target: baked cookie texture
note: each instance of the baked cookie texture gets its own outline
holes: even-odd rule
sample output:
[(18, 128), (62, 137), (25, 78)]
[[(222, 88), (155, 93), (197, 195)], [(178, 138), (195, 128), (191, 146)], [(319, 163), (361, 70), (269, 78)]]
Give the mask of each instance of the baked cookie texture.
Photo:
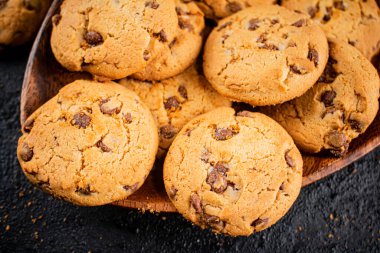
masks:
[(92, 206), (105, 204), (128, 197), (141, 186), (152, 168), (156, 155), (158, 144), (158, 134), (152, 114), (136, 94), (115, 83), (100, 83), (89, 81), (79, 80), (66, 86), (54, 97), (41, 107), (28, 118), (23, 127), (23, 134), (18, 143), (17, 155), (24, 173), (31, 182), (54, 196), (76, 204)]
[(268, 4), (268, 5), (277, 3), (275, 0), (237, 0), (233, 1), (227, 0), (199, 0), (195, 1), (204, 13), (207, 18), (216, 19), (224, 18), (233, 14), (246, 8), (253, 7), (257, 5)]
[(150, 60), (146, 67), (133, 75), (134, 78), (142, 80), (161, 80), (172, 77), (179, 74), (189, 67), (190, 65), (194, 63), (201, 50), (203, 41), (202, 34), (205, 27), (204, 15), (194, 2), (184, 3), (179, 0), (176, 0), (176, 10), (178, 17), (177, 35), (168, 43), (164, 44), (165, 46), (162, 51)]
[(31, 40), (38, 30), (39, 26), (43, 19), (51, 3), (51, 0), (0, 0), (0, 44), (4, 45), (17, 46), (25, 43)]
[(262, 6), (246, 9), (220, 21), (218, 26), (213, 30), (206, 43), (204, 55), (204, 70), (206, 78), (219, 93), (235, 101), (245, 102), (255, 106), (272, 105), (282, 103), (302, 95), (316, 82), (322, 73), (328, 58), (328, 45), (327, 40), (321, 28), (310, 20), (306, 15), (297, 13), (280, 6)]
[(333, 40), (330, 43), (330, 58), (323, 74), (315, 85), (305, 94), (298, 98), (278, 106), (262, 108), (262, 112), (270, 116), (282, 125), (289, 133), (293, 138), (298, 147), (302, 150), (309, 153), (317, 153), (324, 150), (328, 150), (333, 154), (339, 156), (344, 155), (347, 151), (351, 141), (365, 131), (374, 119), (378, 110), (379, 86), (379, 76), (375, 69), (371, 64), (357, 49), (346, 43)]
[(380, 11), (375, 0), (366, 0), (368, 1), (357, 0), (283, 0), (282, 5), (288, 8), (308, 14), (315, 22), (321, 25), (328, 37), (340, 39), (356, 47), (360, 51), (370, 60), (380, 49)]
[(146, 80), (157, 80), (171, 77), (183, 71), (194, 62), (202, 46), (201, 32), (204, 27), (203, 15), (195, 3), (183, 3), (178, 0), (120, 1), (107, 0), (103, 1), (97, 0), (82, 1), (78, 0), (67, 0), (62, 4), (60, 13), (52, 18), (54, 24), (51, 39), (51, 43), (54, 55), (60, 63), (70, 71), (87, 71), (98, 77), (110, 79), (120, 79), (134, 74), (135, 78)]
[(164, 166), (164, 179), (166, 191), (177, 210), (187, 219), (203, 228), (211, 228), (214, 232), (228, 234), (234, 236), (249, 235), (267, 228), (284, 216), (298, 196), (301, 187), (303, 162), (300, 153), (288, 133), (272, 119), (260, 113), (241, 112), (236, 116), (233, 108), (221, 107), (194, 119), (183, 128), (174, 141), (168, 152)]
[(196, 68), (192, 66), (180, 75), (162, 81), (152, 82), (147, 82), (130, 79), (121, 79), (120, 84), (137, 93), (145, 104), (149, 107), (156, 121), (158, 127), (160, 140), (158, 153), (158, 157), (163, 157), (177, 134), (181, 130), (184, 125), (197, 116), (222, 106), (231, 106), (231, 102), (217, 93), (202, 75), (197, 72)]

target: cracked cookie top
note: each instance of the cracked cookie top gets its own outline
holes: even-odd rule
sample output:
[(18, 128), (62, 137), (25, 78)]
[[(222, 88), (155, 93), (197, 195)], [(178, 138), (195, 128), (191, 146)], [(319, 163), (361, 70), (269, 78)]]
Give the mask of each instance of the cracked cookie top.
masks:
[(90, 0), (86, 1), (72, 0), (67, 0), (62, 3), (60, 13), (52, 17), (53, 29), (51, 39), (52, 50), (57, 60), (66, 68), (71, 71), (87, 71), (96, 76), (111, 79), (118, 79), (128, 76), (144, 69), (152, 59), (156, 57), (172, 42), (176, 35), (178, 26), (178, 18), (176, 13), (174, 0), (158, 0), (136, 1), (121, 0), (117, 1), (109, 0)]
[(199, 115), (221, 106), (231, 106), (231, 102), (217, 93), (202, 75), (198, 73), (194, 66), (177, 76), (162, 81), (154, 82), (145, 82), (132, 79), (122, 79), (119, 83), (137, 93), (143, 101), (151, 110), (156, 120), (158, 127), (160, 139), (158, 157), (162, 157), (170, 146), (176, 135), (182, 128), (185, 124), (195, 117)]
[(175, 0), (176, 7), (175, 9), (178, 16), (178, 23), (177, 32), (174, 38), (164, 45), (163, 49), (161, 50), (159, 54), (151, 59), (146, 67), (133, 75), (134, 78), (142, 80), (161, 80), (172, 77), (181, 73), (192, 64), (194, 63), (200, 52), (203, 40), (202, 35), (205, 28), (205, 23), (202, 11), (197, 6), (195, 3), (184, 3), (179, 0)]
[(23, 134), (20, 138), (17, 151), (18, 159), (25, 174), (31, 182), (56, 197), (81, 205), (102, 205), (128, 197), (142, 185), (149, 173), (153, 165), (157, 151), (158, 141), (157, 129), (152, 114), (136, 94), (115, 83), (102, 83), (80, 80), (66, 86), (54, 97), (32, 114), (26, 121), (23, 127)]
[(219, 0), (194, 0), (205, 14), (207, 18), (216, 19), (224, 18), (244, 9), (247, 8), (262, 4), (274, 4), (277, 2), (274, 0)]
[(320, 27), (312, 22), (306, 15), (297, 13), (280, 6), (258, 6), (254, 8), (249, 8), (242, 11), (220, 21), (218, 26), (213, 30), (206, 43), (204, 55), (204, 71), (207, 79), (219, 93), (234, 100), (248, 103), (255, 106), (272, 105), (285, 102), (303, 94), (316, 82), (322, 73), (328, 59), (328, 46), (326, 37)]
[(380, 10), (377, 5), (375, 0), (366, 0), (368, 1), (359, 0), (283, 0), (282, 5), (288, 8), (307, 14), (322, 27), (328, 37), (330, 37), (342, 40), (356, 47), (360, 51), (370, 60), (380, 49)]
[(263, 114), (244, 111), (236, 114), (232, 108), (222, 107), (197, 117), (185, 125), (174, 141), (168, 152), (164, 166), (164, 179), (166, 191), (178, 211), (186, 218), (203, 228), (211, 228), (214, 232), (228, 234), (234, 236), (242, 235), (246, 236), (269, 227), (285, 215), (299, 194), (302, 178), (302, 158), (291, 137), (278, 123)]
[(51, 0), (0, 0), (0, 45), (8, 45), (15, 46), (23, 44), (31, 40), (32, 38), (38, 30), (39, 26), (43, 19), (51, 3)]
[(306, 93), (302, 96), (293, 100), (278, 106), (263, 108), (262, 111), (276, 120), (286, 129), (293, 138), (298, 147), (305, 152), (314, 153), (326, 150), (337, 156), (344, 155), (347, 151), (351, 140), (357, 137), (364, 132), (374, 119), (378, 110), (379, 85), (380, 81), (377, 71), (371, 64), (357, 49), (346, 43), (335, 40), (331, 40), (329, 44), (330, 48), (330, 56), (324, 72), (315, 85)]

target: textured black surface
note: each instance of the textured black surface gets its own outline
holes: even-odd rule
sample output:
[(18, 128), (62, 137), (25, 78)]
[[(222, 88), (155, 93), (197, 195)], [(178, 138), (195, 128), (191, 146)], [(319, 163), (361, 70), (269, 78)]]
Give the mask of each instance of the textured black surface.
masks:
[(263, 252), (380, 252), (380, 148), (342, 171), (320, 182), (303, 189), (298, 200), (286, 217), (266, 231), (247, 238), (231, 238), (213, 234), (194, 227), (177, 214), (142, 214), (137, 211), (111, 206), (92, 208), (75, 207), (70, 204), (54, 199), (31, 186), (26, 180), (19, 167), (15, 153), (19, 130), (19, 97), (26, 60), (25, 50), (15, 50), (19, 53), (10, 53), (8, 59), (0, 60), (0, 164), (1, 168), (0, 199), (0, 252), (7, 252), (103, 252), (133, 252)]

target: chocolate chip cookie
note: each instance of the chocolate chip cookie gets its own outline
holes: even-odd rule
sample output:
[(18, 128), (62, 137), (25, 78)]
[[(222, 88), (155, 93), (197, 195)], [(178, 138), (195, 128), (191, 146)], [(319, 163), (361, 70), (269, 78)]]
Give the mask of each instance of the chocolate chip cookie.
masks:
[(330, 43), (330, 57), (324, 72), (315, 85), (305, 94), (298, 98), (278, 106), (263, 108), (262, 111), (276, 120), (286, 129), (293, 138), (298, 147), (302, 150), (309, 153), (315, 153), (326, 150), (337, 156), (342, 156), (347, 152), (350, 142), (364, 132), (374, 119), (378, 110), (379, 86), (379, 77), (375, 69), (371, 64), (357, 49), (346, 43), (333, 40)]
[(199, 0), (195, 1), (208, 18), (217, 19), (223, 18), (231, 15), (246, 8), (253, 7), (257, 5), (266, 4), (268, 5), (277, 3), (273, 0), (237, 0), (233, 1), (225, 0)]
[(0, 45), (6, 45), (15, 46), (23, 44), (30, 41), (37, 32), (42, 21), (51, 3), (51, 0), (0, 0)]
[(380, 49), (380, 11), (375, 1), (376, 0), (366, 0), (368, 1), (359, 0), (283, 0), (282, 3), (285, 7), (307, 14), (323, 28), (328, 37), (340, 39), (356, 47), (360, 51), (370, 60)]
[(179, 74), (189, 67), (190, 65), (194, 63), (201, 49), (203, 40), (202, 33), (205, 27), (205, 23), (202, 11), (197, 6), (195, 3), (184, 3), (179, 0), (176, 0), (176, 10), (178, 17), (178, 22), (177, 33), (173, 39), (169, 43), (165, 43), (165, 46), (157, 56), (153, 56), (145, 68), (133, 75), (134, 78), (142, 80), (161, 80), (172, 77)]
[(197, 73), (196, 67), (191, 67), (183, 73), (177, 76), (162, 81), (152, 82), (145, 82), (132, 79), (122, 79), (119, 83), (137, 93), (143, 101), (151, 110), (156, 120), (159, 130), (160, 142), (159, 146), (158, 157), (162, 157), (170, 146), (175, 137), (185, 124), (195, 117), (199, 115), (221, 106), (230, 106), (231, 102), (217, 93), (202, 75)]
[(283, 7), (272, 5), (274, 6), (258, 6), (254, 8), (248, 8), (220, 21), (218, 26), (213, 30), (206, 43), (204, 55), (204, 71), (207, 79), (219, 93), (233, 100), (248, 103), (255, 106), (271, 105), (285, 102), (303, 94), (317, 81), (327, 63), (328, 53), (328, 47), (327, 40), (321, 28), (310, 20), (306, 15), (293, 12)]
[(51, 39), (52, 50), (57, 60), (66, 68), (71, 71), (86, 71), (103, 78), (118, 79), (131, 75), (142, 70), (148, 65), (149, 61), (159, 56), (164, 49), (173, 41), (177, 33), (178, 23), (174, 0), (161, 0), (135, 1), (121, 0), (117, 1), (109, 0), (89, 0), (85, 1), (77, 0), (67, 0), (62, 3), (60, 13), (52, 17), (53, 29)]
[(141, 186), (152, 168), (156, 155), (158, 144), (158, 138), (157, 129), (152, 114), (136, 94), (115, 83), (100, 83), (80, 80), (66, 86), (53, 98), (41, 107), (28, 118), (23, 127), (23, 134), (18, 143), (17, 155), (24, 173), (31, 182), (56, 197), (61, 198), (79, 205), (85, 205), (92, 206), (105, 204), (128, 197)]
[(185, 126), (177, 136), (169, 150), (164, 165), (164, 179), (166, 191), (177, 210), (186, 218), (203, 228), (211, 228), (214, 232), (228, 234), (234, 236), (242, 235), (246, 236), (267, 228), (284, 216), (296, 199), (300, 190), (302, 178), (302, 158), (292, 139), (286, 131), (273, 120), (263, 114), (244, 111), (235, 115), (233, 108), (221, 107), (194, 119)]

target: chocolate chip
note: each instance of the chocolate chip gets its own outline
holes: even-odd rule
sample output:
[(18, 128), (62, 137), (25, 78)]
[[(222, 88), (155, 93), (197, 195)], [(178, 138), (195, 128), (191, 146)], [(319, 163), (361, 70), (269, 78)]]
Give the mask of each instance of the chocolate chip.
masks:
[(120, 104), (122, 103), (115, 99), (102, 99), (99, 104), (100, 111), (104, 114), (110, 115), (119, 114), (121, 110), (122, 105)]
[(326, 22), (330, 21), (332, 14), (332, 7), (326, 7), (326, 13), (323, 18), (323, 21)]
[(179, 17), (178, 20), (178, 24), (180, 28), (180, 29), (184, 30), (187, 29), (189, 31), (193, 31), (194, 29), (193, 25), (190, 22)]
[(255, 227), (258, 226), (267, 224), (269, 220), (269, 218), (263, 218), (265, 219), (259, 218), (255, 220), (251, 223), (251, 226)]
[(173, 97), (170, 97), (164, 101), (164, 108), (167, 110), (171, 111), (175, 111), (181, 107), (180, 104), (180, 103), (177, 97), (175, 96), (171, 96)]
[(57, 14), (53, 16), (52, 19), (53, 24), (56, 26), (58, 25), (62, 18), (63, 17), (59, 14)]
[(0, 9), (4, 8), (9, 0), (0, 0)]
[(319, 79), (318, 82), (326, 83), (330, 83), (334, 82), (334, 81), (338, 75), (338, 74), (335, 70), (334, 66), (332, 66), (338, 62), (334, 59), (330, 57), (323, 73)]
[(334, 99), (335, 99), (337, 94), (336, 93), (334, 90), (328, 90), (324, 92), (323, 92), (320, 99), (321, 99), (321, 103), (322, 101), (326, 107), (331, 106), (334, 104)]
[(127, 124), (128, 124), (132, 123), (133, 119), (131, 113), (125, 113), (127, 114), (123, 114), (123, 121)]
[(93, 31), (88, 31), (84, 34), (84, 38), (87, 43), (92, 46), (97, 46), (102, 43), (103, 43), (103, 38), (101, 34), (97, 32)]
[(185, 99), (188, 99), (188, 95), (186, 87), (183, 85), (182, 85), (178, 87), (178, 91), (181, 96)]
[(170, 49), (176, 44), (177, 40), (175, 37), (170, 43), (168, 46)]
[(353, 46), (357, 45), (356, 44), (356, 42), (351, 40), (348, 40), (348, 43)]
[(94, 192), (92, 190), (91, 192), (90, 185), (88, 185), (84, 188), (80, 187), (77, 187), (76, 192), (77, 193), (84, 195), (90, 195)]
[(285, 157), (284, 155), (287, 165), (290, 166), (292, 168), (296, 167), (295, 166), (295, 164), (291, 156), (289, 155), (290, 151), (289, 149), (287, 152), (286, 150)]
[(150, 59), (151, 55), (149, 51), (147, 50), (146, 49), (143, 53), (143, 58), (146, 62), (147, 61)]
[(159, 7), (159, 3), (158, 3), (154, 0), (153, 1), (149, 1), (145, 3), (145, 7), (149, 7), (153, 9), (157, 9)]
[(275, 25), (275, 24), (279, 23), (279, 20), (277, 19), (271, 19), (270, 23), (271, 21), (271, 25)]
[(227, 188), (228, 184), (226, 176), (228, 169), (223, 163), (218, 162), (212, 169), (208, 175), (206, 181), (211, 187), (211, 190), (219, 194), (224, 192)]
[(202, 218), (202, 219), (206, 225), (207, 225), (211, 228), (217, 231), (221, 231), (223, 230), (225, 226), (225, 222), (221, 221), (219, 217), (211, 215), (205, 214), (204, 214)]
[(28, 161), (32, 160), (34, 154), (33, 149), (29, 147), (25, 142), (24, 144), (21, 148), (19, 152), (19, 155), (21, 159), (25, 162), (30, 162)]
[(260, 43), (264, 43), (268, 40), (267, 39), (265, 34), (261, 34), (257, 39), (256, 42)]
[(336, 148), (340, 148), (346, 146), (348, 140), (345, 134), (336, 130), (335, 130), (331, 132), (330, 132), (328, 136), (328, 142), (332, 147)]
[(279, 48), (273, 44), (270, 44), (266, 43), (262, 46), (260, 46), (260, 48), (267, 49), (272, 51), (276, 51), (280, 49)]
[(202, 162), (208, 163), (210, 158), (211, 154), (206, 148), (205, 150), (203, 150), (200, 157), (201, 161), (204, 161)]
[(311, 6), (309, 7), (308, 7), (307, 11), (310, 17), (313, 18), (315, 17), (317, 12), (318, 12), (318, 9), (316, 7), (312, 6)]
[(168, 194), (171, 199), (175, 199), (176, 195), (178, 191), (174, 186), (170, 186), (172, 187), (169, 189), (169, 194)]
[(233, 23), (231, 22), (227, 22), (225, 23), (220, 26), (219, 27), (217, 30), (218, 31), (220, 31), (224, 29)]
[(169, 125), (162, 126), (160, 129), (160, 135), (165, 139), (172, 139), (177, 133), (177, 129), (173, 127), (173, 126), (169, 124)]
[(164, 30), (162, 29), (161, 31), (157, 33), (153, 33), (153, 36), (159, 39), (160, 42), (166, 42), (168, 41), (167, 36)]
[(235, 13), (241, 10), (242, 10), (242, 8), (240, 4), (236, 2), (229, 2), (226, 6), (227, 11), (229, 11), (231, 13)]
[(231, 138), (239, 132), (239, 130), (237, 126), (231, 126), (233, 127), (225, 128), (216, 128), (214, 133), (213, 134), (213, 138), (218, 141), (223, 141), (231, 139)]
[(305, 19), (301, 19), (297, 21), (292, 24), (292, 26), (298, 27), (302, 27), (306, 25), (307, 24), (307, 20)]
[(200, 197), (195, 193), (193, 193), (190, 197), (190, 202), (191, 206), (195, 209), (196, 213), (201, 214), (203, 213), (203, 211)]
[(285, 187), (285, 185), (286, 184), (282, 183), (279, 188), (279, 190), (283, 191)]
[(25, 133), (30, 133), (30, 132), (32, 129), (33, 128), (35, 119), (34, 118), (30, 118), (25, 121), (23, 129)]
[(72, 124), (79, 127), (80, 128), (86, 129), (90, 124), (91, 122), (91, 117), (82, 112), (79, 113), (74, 115), (73, 119)]
[(248, 30), (253, 31), (257, 29), (258, 27), (259, 29), (259, 24), (260, 20), (258, 18), (254, 18), (250, 20), (249, 19), (248, 26)]
[(108, 146), (104, 144), (102, 140), (98, 141), (96, 145), (97, 145), (98, 149), (99, 148), (104, 152), (110, 152), (112, 151)]
[(307, 73), (307, 71), (301, 67), (294, 65), (290, 65), (289, 67), (291, 72), (296, 73), (294, 74), (302, 75)]
[(130, 191), (134, 192), (137, 188), (139, 184), (140, 183), (136, 183), (132, 185), (133, 186), (127, 185), (123, 186), (123, 187), (126, 191)]
[(317, 50), (313, 48), (309, 48), (309, 50), (307, 58), (314, 63), (315, 66), (318, 66), (319, 60), (319, 55)]
[(41, 10), (41, 4), (40, 0), (23, 0), (23, 4), (26, 9), (32, 11), (37, 11), (37, 12)]
[(348, 122), (351, 128), (357, 132), (361, 133), (363, 128), (362, 124), (358, 121), (353, 119), (349, 119)]
[(242, 112), (238, 112), (237, 115), (238, 116), (242, 117), (246, 117), (253, 118), (252, 112), (246, 111), (240, 111)]
[(346, 8), (343, 1), (339, 0), (340, 1), (334, 1), (333, 6), (334, 4), (334, 8), (344, 11), (346, 10)]

